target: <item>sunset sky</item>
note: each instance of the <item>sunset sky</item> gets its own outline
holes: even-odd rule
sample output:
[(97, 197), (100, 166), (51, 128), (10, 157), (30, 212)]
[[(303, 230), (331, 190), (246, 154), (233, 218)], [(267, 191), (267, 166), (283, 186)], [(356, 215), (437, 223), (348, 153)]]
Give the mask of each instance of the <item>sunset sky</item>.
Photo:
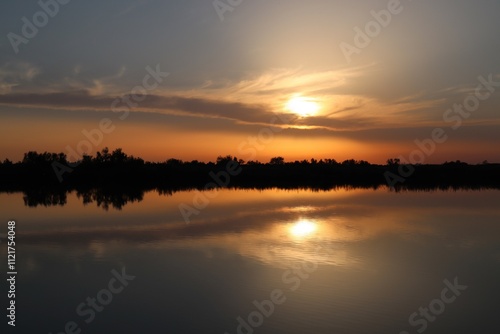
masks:
[(288, 161), (314, 158), (361, 159), (377, 164), (399, 156), (407, 158), (419, 147), (415, 141), (430, 142), (437, 127), (446, 137), (421, 162), (436, 163), (458, 159), (472, 163), (500, 161), (500, 37), (500, 0), (406, 0), (398, 1), (282, 0), (219, 0), (150, 0), (68, 1), (31, 1), (3, 1), (0, 6), (0, 159), (21, 160), (24, 152), (32, 150), (69, 153), (83, 147), (86, 154), (93, 154), (106, 146), (112, 149), (120, 147), (127, 153), (154, 161), (176, 158), (187, 160), (213, 161), (217, 156), (230, 154), (246, 160), (268, 161), (271, 157), (281, 155)]

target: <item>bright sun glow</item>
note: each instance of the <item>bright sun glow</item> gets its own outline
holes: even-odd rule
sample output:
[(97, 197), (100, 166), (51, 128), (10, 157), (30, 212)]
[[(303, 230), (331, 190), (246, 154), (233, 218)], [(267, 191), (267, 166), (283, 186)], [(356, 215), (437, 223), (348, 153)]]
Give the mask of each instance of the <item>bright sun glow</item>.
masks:
[(314, 233), (317, 229), (317, 225), (313, 222), (306, 220), (301, 220), (296, 223), (292, 225), (290, 231), (293, 236), (301, 238), (309, 236)]
[(286, 106), (287, 110), (288, 110), (302, 117), (314, 116), (319, 110), (320, 106), (314, 99), (298, 96), (293, 98), (289, 100)]

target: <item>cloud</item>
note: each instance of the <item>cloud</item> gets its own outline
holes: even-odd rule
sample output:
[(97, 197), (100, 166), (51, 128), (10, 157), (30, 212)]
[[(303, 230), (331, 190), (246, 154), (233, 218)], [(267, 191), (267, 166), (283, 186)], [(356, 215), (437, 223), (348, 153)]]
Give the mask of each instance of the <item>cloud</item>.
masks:
[(115, 72), (97, 77), (93, 77), (89, 76), (88, 70), (81, 65), (76, 65), (71, 69), (71, 74), (62, 78), (59, 82), (48, 85), (45, 89), (50, 92), (71, 91), (69, 92), (78, 91), (87, 91), (92, 95), (106, 95), (117, 94), (124, 89), (120, 85), (128, 69), (124, 66), (119, 67)]
[(41, 70), (36, 66), (26, 62), (7, 62), (0, 67), (0, 94), (6, 94), (11, 92), (13, 88), (23, 83), (30, 82), (37, 76), (40, 74)]
[[(243, 103), (214, 100), (202, 98), (174, 96), (146, 95), (144, 100), (138, 103), (138, 107), (131, 110), (138, 112), (153, 112), (167, 114), (189, 115), (199, 117), (219, 118), (232, 120), (238, 123), (247, 124), (259, 124), (265, 126), (273, 126), (307, 128), (344, 129), (353, 129), (373, 124), (365, 118), (337, 119), (332, 119), (325, 117), (300, 118), (288, 113), (275, 113), (269, 106), (257, 104), (252, 105)], [(38, 107), (74, 110), (92, 110), (111, 111), (113, 102), (117, 99), (126, 98), (132, 99), (131, 94), (120, 97), (93, 95), (87, 90), (80, 91), (38, 94), (34, 93), (17, 93), (0, 95), (0, 104), (22, 107)]]
[[(134, 104), (133, 112), (151, 112), (155, 113), (230, 120), (236, 123), (304, 129), (323, 129), (331, 131), (348, 131), (413, 126), (438, 126), (442, 121), (441, 117), (447, 100), (445, 95), (431, 99), (422, 93), (400, 97), (391, 101), (385, 101), (369, 96), (341, 93), (358, 84), (366, 72), (375, 71), (375, 64), (364, 67), (308, 73), (304, 72), (300, 69), (277, 69), (236, 82), (219, 82), (207, 81), (198, 88), (190, 90), (157, 90), (153, 94), (138, 96), (141, 101)], [(6, 92), (0, 96), (0, 104), (23, 107), (39, 107), (72, 110), (89, 110), (110, 111), (115, 100), (125, 98), (134, 102), (134, 97), (129, 94), (117, 93), (127, 91), (119, 84), (127, 69), (123, 67), (116, 72), (98, 79), (83, 81), (68, 77), (62, 87), (68, 90), (49, 92)], [(291, 114), (284, 107), (289, 99), (297, 94), (313, 98), (321, 104), (321, 111), (315, 116), (303, 118)], [(38, 73), (32, 69), (26, 69), (23, 77), (32, 78)], [(118, 103), (119, 108), (123, 108), (124, 103)], [(79, 73), (82, 67), (77, 67)]]

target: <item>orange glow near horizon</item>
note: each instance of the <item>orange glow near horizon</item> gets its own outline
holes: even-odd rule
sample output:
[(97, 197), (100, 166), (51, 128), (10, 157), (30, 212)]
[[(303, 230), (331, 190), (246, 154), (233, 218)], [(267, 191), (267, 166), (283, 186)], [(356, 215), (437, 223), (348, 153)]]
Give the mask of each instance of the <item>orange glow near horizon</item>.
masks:
[[(167, 123), (142, 122), (138, 123), (115, 121), (116, 130), (103, 136), (99, 145), (92, 145), (91, 151), (85, 153), (93, 155), (105, 147), (111, 149), (122, 148), (125, 153), (151, 161), (161, 162), (173, 158), (189, 161), (196, 160), (206, 162), (215, 161), (218, 156), (231, 155), (246, 161), (268, 162), (272, 157), (281, 156), (288, 162), (315, 159), (334, 159), (340, 162), (348, 159), (363, 160), (376, 164), (383, 164), (390, 158), (394, 158), (400, 155), (407, 156), (417, 148), (412, 141), (405, 142), (401, 141), (354, 139), (343, 137), (343, 132), (305, 135), (308, 130), (285, 130), (264, 141), (258, 139), (259, 133), (264, 127), (236, 124), (233, 129), (208, 128), (187, 126), (179, 128)], [(24, 153), (29, 151), (48, 152), (63, 152), (69, 155), (67, 147), (77, 150), (80, 142), (89, 140), (81, 131), (85, 129), (89, 131), (97, 127), (102, 116), (98, 113), (85, 119), (73, 118), (69, 112), (66, 118), (44, 118), (40, 116), (20, 119), (8, 118), (8, 122), (0, 124), (0, 131), (9, 139), (0, 143), (0, 160), (9, 159), (15, 161), (21, 161)], [(447, 160), (461, 160), (470, 163), (479, 163), (485, 160), (492, 162), (498, 161), (498, 151), (492, 146), (479, 145), (479, 141), (466, 142), (458, 141), (451, 141), (439, 146), (439, 153), (428, 157), (425, 163), (442, 163)], [(253, 138), (253, 143), (248, 138)]]

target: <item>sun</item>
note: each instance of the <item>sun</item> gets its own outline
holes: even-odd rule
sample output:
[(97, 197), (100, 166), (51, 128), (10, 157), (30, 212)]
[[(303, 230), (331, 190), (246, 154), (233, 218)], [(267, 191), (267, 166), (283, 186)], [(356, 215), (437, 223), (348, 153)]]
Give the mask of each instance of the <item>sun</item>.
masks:
[(299, 96), (291, 98), (286, 105), (286, 109), (296, 114), (301, 117), (306, 117), (313, 116), (319, 111), (320, 107), (319, 103), (315, 99)]

